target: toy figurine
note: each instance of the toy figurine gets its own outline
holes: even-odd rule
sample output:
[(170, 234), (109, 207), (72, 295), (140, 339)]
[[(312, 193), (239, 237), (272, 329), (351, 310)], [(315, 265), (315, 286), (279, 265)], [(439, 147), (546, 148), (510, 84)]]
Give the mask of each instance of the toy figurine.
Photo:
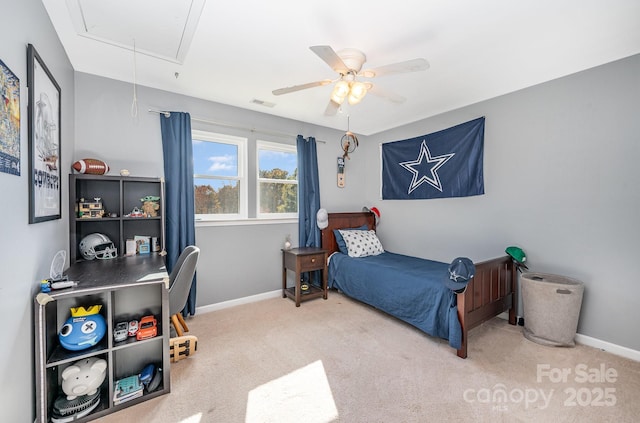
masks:
[(98, 343), (103, 337), (106, 331), (106, 323), (103, 316), (99, 313), (102, 305), (95, 305), (87, 308), (81, 307), (74, 307), (70, 309), (72, 315), (67, 320), (58, 334), (60, 343), (66, 350), (77, 351), (92, 347)]
[(160, 197), (154, 196), (148, 196), (141, 198), (142, 206), (142, 211), (145, 217), (155, 217), (158, 215), (157, 212), (160, 207), (159, 203)]

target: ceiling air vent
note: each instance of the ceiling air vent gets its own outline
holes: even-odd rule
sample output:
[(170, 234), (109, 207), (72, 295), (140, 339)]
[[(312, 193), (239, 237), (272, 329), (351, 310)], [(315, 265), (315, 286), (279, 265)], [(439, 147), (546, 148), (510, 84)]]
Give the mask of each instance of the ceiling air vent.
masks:
[(252, 101), (251, 99), (251, 103), (267, 107), (272, 108), (275, 106), (275, 103), (265, 101), (257, 99), (253, 99)]

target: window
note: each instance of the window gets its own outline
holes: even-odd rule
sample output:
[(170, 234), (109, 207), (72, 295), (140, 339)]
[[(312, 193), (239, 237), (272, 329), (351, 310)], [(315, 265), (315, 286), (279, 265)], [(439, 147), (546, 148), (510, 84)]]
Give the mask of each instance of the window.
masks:
[[(194, 174), (195, 219), (199, 221), (244, 220), (249, 218), (260, 219), (286, 219), (298, 217), (298, 182), (297, 153), (295, 145), (255, 140), (250, 141), (246, 138), (202, 131), (192, 130), (192, 139)], [(249, 153), (248, 142), (255, 142), (255, 149)]]
[(239, 219), (247, 217), (247, 204), (248, 188), (246, 170), (246, 161), (247, 139), (243, 138), (200, 131), (192, 131), (194, 174), (194, 181), (195, 213), (196, 220), (211, 219)]
[(258, 208), (256, 217), (269, 218), (279, 217), (277, 218), (297, 217), (298, 207), (297, 193), (298, 187), (298, 172), (296, 147), (292, 145), (274, 143), (263, 141), (257, 141), (257, 202)]

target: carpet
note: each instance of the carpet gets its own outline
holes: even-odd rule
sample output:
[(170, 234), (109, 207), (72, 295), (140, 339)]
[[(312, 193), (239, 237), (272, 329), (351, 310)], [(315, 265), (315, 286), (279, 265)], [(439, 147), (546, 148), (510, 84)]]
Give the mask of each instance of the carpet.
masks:
[(640, 416), (640, 363), (583, 345), (567, 348), (543, 346), (525, 339), (521, 327), (509, 325), (504, 319), (495, 318), (470, 331), (468, 359), (460, 359), (446, 341), (428, 336), (413, 327), (368, 306), (331, 291), (328, 300), (317, 299), (302, 303), (298, 309), (290, 299), (276, 298), (197, 315), (188, 321), (191, 334), (199, 336), (198, 354), (171, 365), (171, 393), (96, 420), (109, 423), (122, 421), (187, 423), (224, 422), (266, 423), (401, 422), (632, 422)]

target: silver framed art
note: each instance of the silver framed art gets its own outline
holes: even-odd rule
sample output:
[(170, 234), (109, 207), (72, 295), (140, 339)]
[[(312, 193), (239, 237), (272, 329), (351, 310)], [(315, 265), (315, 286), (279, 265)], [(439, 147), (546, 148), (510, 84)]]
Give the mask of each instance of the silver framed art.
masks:
[(60, 170), (61, 136), (61, 89), (32, 44), (29, 44), (27, 54), (28, 118), (29, 160), (29, 223), (37, 223), (61, 218), (61, 174)]

